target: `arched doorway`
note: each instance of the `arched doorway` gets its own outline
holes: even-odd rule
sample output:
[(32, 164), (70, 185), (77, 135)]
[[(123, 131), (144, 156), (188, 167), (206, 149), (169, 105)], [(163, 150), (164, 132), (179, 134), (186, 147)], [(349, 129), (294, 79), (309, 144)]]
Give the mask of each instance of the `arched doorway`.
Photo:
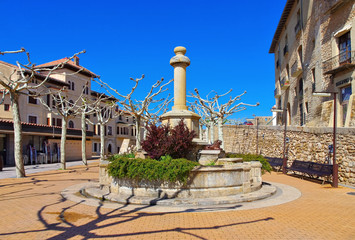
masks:
[(108, 144), (108, 154), (111, 154), (112, 152), (112, 148), (111, 144)]

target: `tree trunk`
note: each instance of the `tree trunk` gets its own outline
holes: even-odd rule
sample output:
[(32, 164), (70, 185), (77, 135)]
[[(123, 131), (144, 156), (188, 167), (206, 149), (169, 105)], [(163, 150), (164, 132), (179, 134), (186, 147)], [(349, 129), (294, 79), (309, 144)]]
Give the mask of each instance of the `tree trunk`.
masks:
[(14, 93), (10, 93), (11, 103), (13, 114), (13, 118), (14, 138), (14, 153), (16, 169), (16, 174), (17, 178), (24, 177), (25, 177), (25, 172), (23, 159), (22, 150), (23, 146), (22, 145), (22, 129), (18, 101), (18, 97), (19, 96)]
[(66, 168), (66, 154), (65, 147), (66, 143), (67, 129), (67, 125), (68, 119), (64, 117), (62, 119), (62, 127), (61, 140), (60, 151), (61, 165), (61, 169), (65, 170)]
[(223, 132), (223, 118), (219, 117), (218, 120), (218, 139), (222, 141), (221, 148), (224, 149), (224, 145)]
[(205, 134), (206, 138), (206, 142), (209, 143), (209, 138), (210, 130), (210, 126), (206, 126), (206, 130)]
[(141, 121), (140, 117), (137, 116), (136, 119), (136, 132), (137, 130), (136, 139), (136, 150), (139, 151), (141, 150), (141, 142), (140, 133), (141, 135), (140, 130), (141, 132), (140, 125), (140, 121)]
[(81, 140), (82, 146), (82, 160), (83, 164), (87, 165), (86, 150), (86, 126), (85, 111), (83, 111), (81, 115), (81, 122), (82, 138), (82, 142)]
[(100, 157), (101, 161), (104, 160), (105, 160), (105, 153), (104, 149), (105, 141), (104, 130), (105, 132), (104, 127), (105, 126), (102, 122), (100, 125), (99, 123), (100, 129), (100, 146), (101, 144), (100, 149)]
[(214, 141), (214, 124), (212, 120), (210, 123), (211, 140), (211, 143), (215, 142)]

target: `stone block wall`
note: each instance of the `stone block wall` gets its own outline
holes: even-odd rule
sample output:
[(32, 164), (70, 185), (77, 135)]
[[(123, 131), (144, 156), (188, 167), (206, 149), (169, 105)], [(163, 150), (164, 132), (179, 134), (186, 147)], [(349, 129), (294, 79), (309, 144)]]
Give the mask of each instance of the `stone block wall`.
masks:
[[(246, 153), (255, 154), (258, 143), (258, 153), (268, 157), (277, 157), (282, 158), (283, 152), (284, 126), (259, 126), (258, 131), (255, 126), (233, 125), (226, 125), (223, 130), (225, 143), (225, 152)], [(287, 145), (289, 164), (294, 160), (312, 161), (322, 163), (326, 163), (328, 155), (328, 145), (332, 144), (333, 140), (333, 128), (291, 127), (287, 126), (287, 136), (290, 140)], [(355, 186), (355, 128), (337, 128), (337, 141), (336, 158), (339, 165), (339, 181), (345, 184)], [(258, 132), (258, 141), (255, 140)]]

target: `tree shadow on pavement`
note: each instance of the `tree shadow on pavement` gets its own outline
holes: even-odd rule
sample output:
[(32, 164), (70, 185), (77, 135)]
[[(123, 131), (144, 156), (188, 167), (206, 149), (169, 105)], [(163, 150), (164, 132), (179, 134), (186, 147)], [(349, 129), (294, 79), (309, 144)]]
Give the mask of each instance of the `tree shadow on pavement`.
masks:
[[(133, 209), (125, 209), (129, 204), (122, 205), (115, 209), (102, 211), (103, 203), (100, 203), (98, 207), (95, 210), (96, 216), (90, 216), (78, 213), (76, 214), (86, 217), (89, 221), (80, 225), (75, 225), (70, 217), (74, 215), (73, 208), (83, 203), (85, 200), (71, 205), (67, 207), (61, 208), (61, 211), (56, 213), (58, 221), (54, 223), (49, 223), (49, 220), (45, 218), (46, 214), (51, 214), (48, 209), (69, 201), (62, 197), (60, 200), (54, 203), (45, 205), (38, 211), (37, 216), (39, 220), (44, 226), (45, 229), (37, 230), (21, 231), (5, 233), (1, 233), (0, 236), (13, 236), (18, 234), (33, 233), (39, 233), (49, 231), (55, 231), (55, 232), (50, 238), (47, 234), (47, 239), (58, 240), (67, 239), (80, 236), (83, 239), (106, 238), (131, 237), (136, 237), (141, 239), (148, 238), (151, 234), (166, 233), (178, 233), (187, 235), (200, 239), (208, 239), (197, 234), (201, 230), (214, 230), (228, 227), (273, 220), (275, 218), (270, 217), (242, 222), (235, 222), (227, 224), (204, 227), (181, 227), (163, 228), (159, 230), (139, 231), (122, 233), (122, 228), (124, 223), (131, 222), (135, 225), (134, 221), (143, 218), (147, 218), (187, 212), (195, 212), (202, 211), (202, 209), (186, 209), (182, 211), (170, 212), (155, 212), (149, 213), (144, 211), (150, 208), (152, 206), (138, 206)], [(93, 232), (97, 230), (115, 226), (115, 229), (120, 229), (121, 233), (101, 234)], [(226, 209), (240, 207), (237, 205)], [(139, 229), (138, 224), (136, 229)]]

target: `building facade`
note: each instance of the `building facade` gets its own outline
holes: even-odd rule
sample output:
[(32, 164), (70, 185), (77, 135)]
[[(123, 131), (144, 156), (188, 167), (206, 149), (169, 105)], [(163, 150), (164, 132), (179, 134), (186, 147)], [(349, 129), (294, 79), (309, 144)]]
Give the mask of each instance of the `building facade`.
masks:
[[(23, 152), (25, 164), (29, 164), (55, 162), (59, 162), (60, 148), (60, 141), (62, 121), (62, 117), (55, 114), (56, 110), (48, 111), (39, 100), (26, 95), (19, 95), (20, 118), (22, 123), (23, 138)], [(76, 101), (82, 93), (92, 99), (96, 99), (100, 94), (91, 89), (91, 81), (96, 75), (87, 69), (79, 65), (79, 58), (75, 56), (74, 60), (62, 59), (37, 66), (49, 69), (61, 63), (66, 62), (62, 68), (55, 70), (45, 84), (48, 89), (66, 89), (66, 94), (71, 101)], [(129, 146), (135, 145), (135, 120), (130, 113), (115, 109), (121, 113), (118, 117), (109, 121), (105, 127), (105, 154), (112, 154), (125, 152)], [(10, 98), (5, 95), (5, 100), (0, 107), (0, 153), (6, 166), (15, 166), (13, 151), (14, 147), (13, 120)], [(67, 160), (77, 160), (81, 159), (81, 121), (80, 117), (76, 117), (69, 120), (67, 133), (66, 154)], [(96, 114), (86, 116), (91, 123), (86, 124), (87, 139), (86, 140), (86, 153), (88, 158), (100, 154), (100, 127), (98, 124)], [(4, 62), (0, 61), (0, 72), (9, 75), (14, 71), (18, 71), (17, 66)], [(42, 71), (35, 76), (33, 83), (35, 84), (43, 80), (48, 72)], [(45, 95), (43, 99), (49, 107), (53, 108), (54, 103), (51, 95)]]
[[(355, 101), (354, 97), (355, 85), (355, 53), (353, 49), (355, 45), (355, 0), (330, 0), (326, 1), (304, 0), (288, 0), (285, 7), (273, 38), (269, 53), (273, 53), (275, 57), (275, 104), (277, 109), (286, 110), (287, 125), (314, 127), (325, 127), (333, 125), (333, 97), (316, 97), (314, 92), (336, 92), (337, 122), (338, 127), (355, 127)], [(277, 113), (276, 121), (279, 126), (286, 121), (284, 113)]]

